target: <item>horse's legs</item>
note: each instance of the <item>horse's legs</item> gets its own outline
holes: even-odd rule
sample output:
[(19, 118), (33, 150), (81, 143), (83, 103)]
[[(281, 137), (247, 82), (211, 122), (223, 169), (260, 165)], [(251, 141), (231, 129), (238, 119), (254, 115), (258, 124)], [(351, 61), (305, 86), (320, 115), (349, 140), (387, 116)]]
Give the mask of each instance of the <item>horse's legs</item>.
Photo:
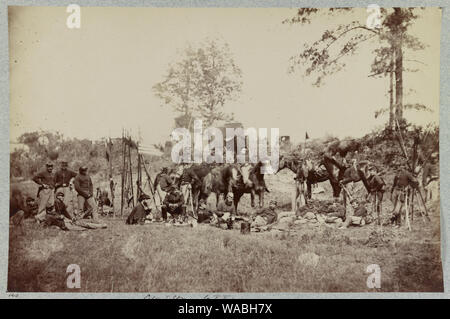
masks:
[(234, 212), (237, 216), (238, 209), (237, 211), (238, 207), (238, 204), (242, 195), (243, 194), (238, 193), (234, 195), (234, 200), (235, 212)]
[(215, 195), (216, 193), (216, 209), (217, 209), (219, 202), (220, 192), (216, 192)]
[(251, 201), (251, 206), (252, 208), (255, 207), (254, 199), (255, 195), (255, 191), (253, 189), (250, 191)]
[(261, 209), (264, 205), (264, 190), (261, 190), (259, 193), (259, 206)]
[[(312, 197), (312, 185), (310, 181), (307, 181), (307, 195), (308, 199), (311, 199)], [(305, 201), (306, 203), (306, 198)]]

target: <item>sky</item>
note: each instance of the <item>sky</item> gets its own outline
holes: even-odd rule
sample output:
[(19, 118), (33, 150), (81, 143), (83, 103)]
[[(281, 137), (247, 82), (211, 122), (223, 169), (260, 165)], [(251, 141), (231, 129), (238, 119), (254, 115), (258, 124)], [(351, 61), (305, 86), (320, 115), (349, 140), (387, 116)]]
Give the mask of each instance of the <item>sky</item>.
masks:
[[(288, 73), (289, 58), (300, 52), (304, 44), (317, 40), (326, 29), (355, 20), (365, 22), (368, 16), (365, 8), (358, 9), (354, 13), (331, 16), (319, 16), (307, 25), (283, 24), (282, 21), (295, 15), (297, 9), (273, 8), (264, 9), (196, 8), (190, 9), (154, 8), (81, 7), (81, 29), (70, 29), (65, 25), (68, 14), (65, 7), (9, 7), (10, 87), (10, 140), (15, 141), (22, 133), (39, 130), (59, 131), (67, 137), (98, 139), (105, 137), (120, 137), (124, 128), (137, 137), (139, 132), (144, 144), (160, 143), (170, 139), (176, 113), (153, 94), (152, 87), (163, 79), (170, 63), (176, 62), (180, 52), (189, 44), (197, 44), (207, 38), (218, 38), (228, 43), (236, 64), (241, 68), (243, 85), (240, 97), (224, 105), (224, 111), (235, 113), (235, 121), (240, 121), (247, 127), (280, 129), (280, 135), (290, 135), (293, 142), (302, 142), (306, 131), (312, 139), (330, 134), (339, 137), (360, 137), (388, 121), (386, 117), (374, 118), (375, 110), (388, 106), (388, 78), (375, 79), (368, 76), (373, 58), (372, 51), (378, 43), (367, 43), (354, 55), (346, 59), (347, 67), (342, 71), (327, 78), (320, 88), (312, 86), (312, 79), (302, 76), (301, 70), (293, 74)], [(432, 113), (407, 112), (406, 117), (417, 124), (439, 123), (439, 61), (441, 17), (439, 8), (428, 8), (420, 12), (421, 16), (410, 30), (427, 46), (425, 50), (405, 53), (405, 63), (408, 68), (418, 68), (419, 72), (404, 72), (404, 103), (422, 103), (433, 109)]]

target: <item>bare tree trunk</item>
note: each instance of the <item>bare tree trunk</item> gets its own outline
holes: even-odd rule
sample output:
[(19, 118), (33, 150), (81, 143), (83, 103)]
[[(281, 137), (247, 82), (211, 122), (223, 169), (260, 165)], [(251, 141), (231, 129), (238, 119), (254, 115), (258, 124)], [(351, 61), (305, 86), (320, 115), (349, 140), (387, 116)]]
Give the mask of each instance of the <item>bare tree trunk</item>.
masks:
[(394, 63), (394, 52), (392, 52), (391, 64), (390, 71), (390, 81), (389, 94), (390, 98), (389, 111), (389, 129), (392, 130), (394, 126), (394, 77), (394, 69), (393, 71)]
[(396, 116), (396, 120), (402, 123), (403, 117), (403, 77), (402, 79), (403, 71), (403, 58), (402, 45), (403, 31), (401, 30), (402, 14), (401, 8), (394, 8), (395, 14), (398, 18), (396, 19), (398, 23), (395, 28), (396, 30), (395, 34), (396, 38), (393, 43), (394, 47), (395, 61), (395, 94)]
[(396, 117), (399, 122), (403, 119), (403, 81), (402, 77), (403, 69), (402, 63), (403, 61), (401, 44), (397, 44), (396, 47), (396, 51), (395, 76), (396, 84), (395, 82), (396, 113)]

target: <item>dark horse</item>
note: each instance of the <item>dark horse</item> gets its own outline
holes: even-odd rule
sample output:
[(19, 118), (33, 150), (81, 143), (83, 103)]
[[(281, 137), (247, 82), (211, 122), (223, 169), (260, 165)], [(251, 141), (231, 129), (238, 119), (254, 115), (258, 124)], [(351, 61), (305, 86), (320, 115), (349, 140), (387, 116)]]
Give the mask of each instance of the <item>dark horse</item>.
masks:
[[(364, 172), (359, 168), (352, 165), (350, 166), (344, 165), (340, 163), (333, 158), (329, 156), (325, 155), (323, 160), (323, 164), (328, 172), (328, 177), (332, 186), (333, 190), (333, 195), (335, 198), (339, 197), (342, 187), (342, 185), (345, 185), (351, 182), (355, 182), (362, 181), (368, 193), (372, 192), (368, 183)], [(339, 169), (336, 176), (335, 168)]]
[(198, 199), (207, 199), (212, 192), (216, 194), (216, 206), (219, 201), (220, 194), (226, 195), (227, 193), (231, 193), (238, 185), (242, 184), (242, 174), (238, 165), (232, 164), (227, 165), (223, 165), (217, 166), (213, 168), (206, 174), (202, 180), (202, 185), (200, 194)]
[(248, 164), (244, 165), (240, 168), (242, 176), (242, 183), (238, 183), (233, 189), (234, 197), (235, 210), (237, 211), (237, 207), (241, 197), (245, 194), (249, 193), (251, 197), (251, 207), (255, 207), (254, 199), (256, 194), (259, 198), (259, 206), (260, 208), (264, 206), (264, 192), (269, 192), (266, 186), (264, 178), (264, 173), (260, 172), (263, 166), (263, 163), (260, 161), (254, 165)]

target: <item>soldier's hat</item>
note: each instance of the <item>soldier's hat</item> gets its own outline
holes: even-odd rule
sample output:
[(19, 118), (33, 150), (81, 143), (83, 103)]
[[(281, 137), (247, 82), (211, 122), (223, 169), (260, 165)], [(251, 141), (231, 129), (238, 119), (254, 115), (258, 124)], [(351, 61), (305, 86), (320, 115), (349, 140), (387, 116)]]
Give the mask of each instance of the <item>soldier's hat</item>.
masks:
[(146, 194), (142, 194), (140, 195), (138, 200), (141, 201), (151, 199), (149, 198), (151, 197)]
[(67, 160), (63, 160), (59, 163), (61, 163), (61, 165), (68, 165), (68, 161)]
[(56, 197), (63, 196), (64, 197), (65, 196), (63, 192), (59, 191), (56, 193)]
[(85, 171), (89, 168), (88, 167), (83, 165), (83, 166), (80, 167), (80, 171)]
[(46, 163), (46, 167), (53, 167), (53, 163), (49, 161), (49, 162)]
[(269, 204), (272, 204), (277, 205), (277, 201), (275, 200), (270, 200)]
[(26, 198), (26, 202), (36, 201), (35, 200), (35, 199), (29, 196), (29, 197)]

